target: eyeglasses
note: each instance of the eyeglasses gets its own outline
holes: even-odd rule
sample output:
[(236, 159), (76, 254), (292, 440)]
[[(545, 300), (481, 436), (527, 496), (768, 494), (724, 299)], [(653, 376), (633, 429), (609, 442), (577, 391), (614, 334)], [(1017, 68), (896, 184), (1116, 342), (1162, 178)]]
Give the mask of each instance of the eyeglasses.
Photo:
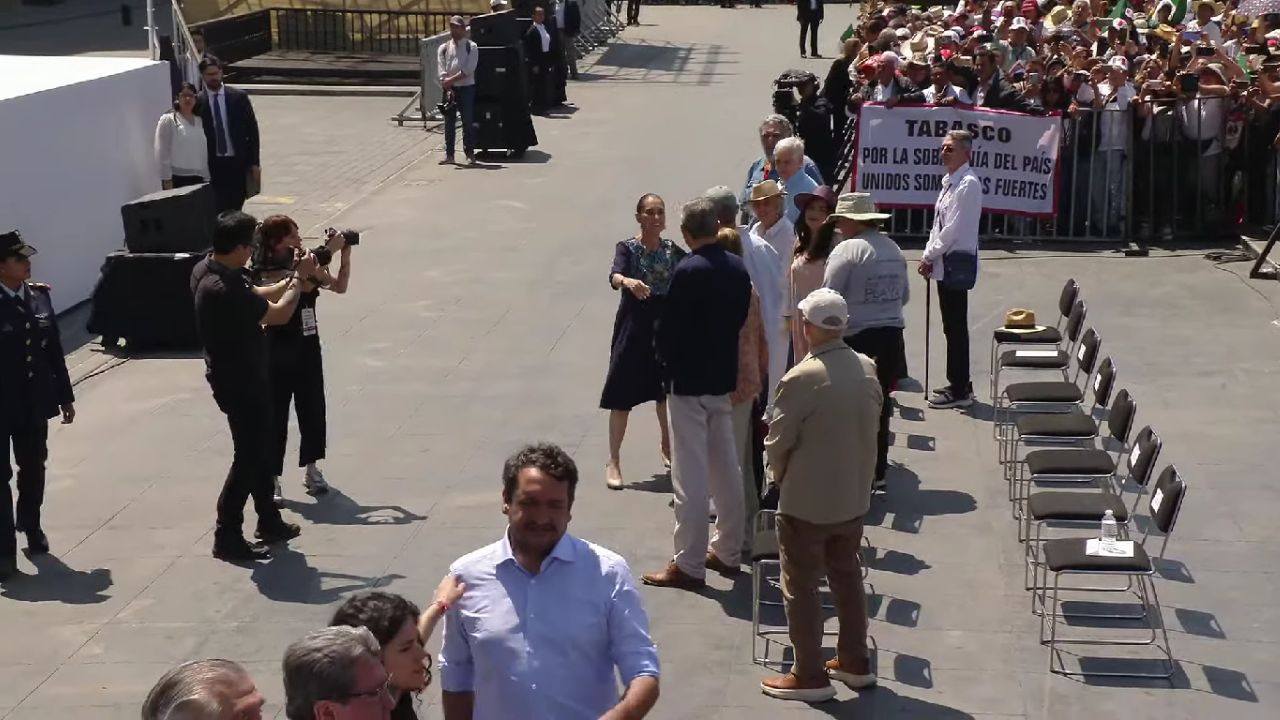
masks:
[(375, 699), (380, 700), (384, 698), (389, 699), (393, 699), (393, 692), (392, 687), (393, 676), (388, 674), (386, 681), (380, 687), (364, 692), (354, 692), (339, 697), (338, 700), (345, 702), (360, 700), (368, 700)]
[(943, 145), (940, 152), (947, 153), (952, 152), (955, 148), (950, 145)]

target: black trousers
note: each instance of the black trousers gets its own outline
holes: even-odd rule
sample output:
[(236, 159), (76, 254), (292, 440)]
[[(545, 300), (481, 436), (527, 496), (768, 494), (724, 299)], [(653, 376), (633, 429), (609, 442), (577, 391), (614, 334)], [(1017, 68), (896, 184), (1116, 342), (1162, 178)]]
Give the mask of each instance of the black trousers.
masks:
[(891, 394), (896, 384), (906, 374), (905, 347), (903, 329), (894, 327), (868, 328), (844, 339), (846, 344), (858, 353), (868, 356), (876, 362), (877, 376), (883, 395), (883, 400), (877, 438), (877, 455), (875, 473), (875, 480), (884, 480), (888, 464), (889, 429), (892, 406)]
[(799, 44), (801, 53), (805, 53), (805, 38), (807, 31), (810, 35), (809, 46), (809, 53), (812, 55), (818, 55), (818, 30), (821, 20), (799, 19), (800, 31)]
[(296, 412), (300, 437), (299, 468), (324, 459), (326, 448), (326, 408), (321, 347), (312, 337), (292, 347), (282, 347), (280, 343), (273, 343), (271, 350), (271, 383), (273, 398), (274, 445), (271, 457), (271, 475), (276, 478), (282, 475), (287, 442), (289, 411), (292, 403)]
[(0, 539), (0, 559), (15, 559), (17, 551), (14, 504), (10, 481), (14, 474), (10, 461), (10, 447), (17, 466), (17, 486), (16, 525), (26, 530), (41, 530), (41, 510), (45, 488), (45, 464), (47, 457), (48, 420), (34, 418), (6, 427), (0, 427), (0, 436), (3, 440), (3, 447), (0, 451)]
[(238, 157), (220, 157), (214, 156), (209, 158), (210, 166), (211, 184), (214, 191), (217, 212), (242, 209), (247, 195), (247, 179), (248, 166)]
[(942, 283), (937, 283), (937, 291), (944, 334), (947, 346), (946, 361), (946, 373), (949, 389), (958, 396), (972, 395), (972, 384), (970, 374), (969, 330), (967, 320), (968, 290), (947, 289)]
[(627, 25), (639, 24), (639, 16), (641, 0), (627, 0)]
[(283, 521), (273, 501), (273, 486), (270, 468), (273, 437), (271, 401), (264, 383), (259, 387), (244, 389), (242, 379), (236, 378), (241, 385), (234, 388), (211, 379), (215, 401), (227, 418), (233, 441), (233, 460), (217, 502), (217, 519), (214, 542), (234, 541), (242, 537), (245, 504), (252, 498), (259, 526), (269, 526)]

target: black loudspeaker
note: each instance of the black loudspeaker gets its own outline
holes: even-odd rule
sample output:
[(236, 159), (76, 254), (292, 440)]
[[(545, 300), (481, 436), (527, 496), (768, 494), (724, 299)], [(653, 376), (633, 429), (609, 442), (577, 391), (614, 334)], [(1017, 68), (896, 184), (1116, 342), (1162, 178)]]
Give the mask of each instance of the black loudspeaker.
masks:
[(481, 48), (510, 46), (519, 44), (521, 39), (521, 31), (516, 12), (511, 10), (501, 12), (475, 16), (471, 18), (469, 29), (471, 39)]
[(214, 192), (208, 183), (150, 193), (121, 207), (126, 246), (131, 252), (148, 253), (177, 253), (202, 251), (211, 246), (216, 214)]
[(528, 102), (527, 80), (522, 48), (517, 45), (502, 47), (485, 47), (480, 49), (476, 73), (476, 93), (477, 101), (491, 100), (509, 102), (526, 106)]
[(131, 347), (193, 348), (199, 346), (194, 315), (194, 303), (190, 285), (191, 273), (195, 265), (205, 257), (205, 252), (185, 253), (133, 253), (122, 251), (106, 256), (92, 299), (92, 310), (87, 326), (90, 332), (101, 335), (105, 345), (111, 346), (119, 339), (125, 339)]
[(522, 155), (527, 148), (538, 144), (528, 107), (509, 102), (477, 101), (475, 106), (476, 146), (480, 151), (506, 150), (516, 156)]

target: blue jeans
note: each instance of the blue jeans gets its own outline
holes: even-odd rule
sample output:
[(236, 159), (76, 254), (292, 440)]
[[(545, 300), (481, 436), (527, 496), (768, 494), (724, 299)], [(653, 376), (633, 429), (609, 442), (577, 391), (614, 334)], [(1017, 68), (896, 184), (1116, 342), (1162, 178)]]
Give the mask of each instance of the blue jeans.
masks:
[(475, 133), (474, 122), (475, 86), (471, 85), (453, 87), (455, 111), (444, 113), (445, 156), (452, 158), (455, 153), (457, 115), (460, 111), (463, 128), (463, 141), (464, 151), (467, 156), (471, 156), (474, 152), (475, 145), (474, 138)]

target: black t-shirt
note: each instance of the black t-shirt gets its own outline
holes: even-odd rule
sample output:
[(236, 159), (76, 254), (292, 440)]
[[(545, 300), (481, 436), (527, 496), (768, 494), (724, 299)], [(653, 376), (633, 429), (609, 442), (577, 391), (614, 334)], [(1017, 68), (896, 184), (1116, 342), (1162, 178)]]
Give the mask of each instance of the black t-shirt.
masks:
[(266, 377), (266, 350), (265, 337), (260, 323), (269, 306), (266, 300), (255, 293), (244, 270), (226, 267), (209, 257), (196, 265), (192, 272), (191, 281), (198, 333), (203, 346), (207, 372), (212, 381), (246, 381), (253, 383)]

